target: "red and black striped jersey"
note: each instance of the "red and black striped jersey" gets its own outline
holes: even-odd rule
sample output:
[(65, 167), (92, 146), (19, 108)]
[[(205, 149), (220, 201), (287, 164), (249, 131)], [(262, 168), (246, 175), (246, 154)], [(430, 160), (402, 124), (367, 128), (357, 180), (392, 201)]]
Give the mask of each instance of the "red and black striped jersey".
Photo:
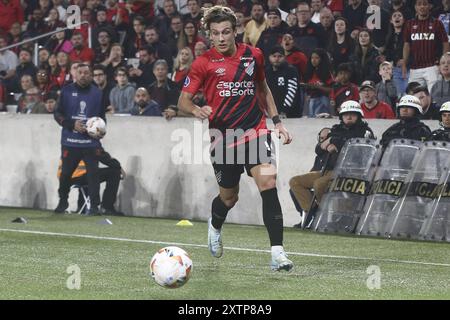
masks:
[(209, 129), (219, 129), (224, 135), (227, 129), (241, 129), (246, 132), (252, 129), (259, 135), (259, 130), (267, 128), (263, 107), (258, 102), (256, 88), (258, 82), (265, 80), (264, 67), (264, 58), (261, 50), (239, 42), (236, 53), (232, 56), (221, 55), (214, 47), (195, 60), (185, 81), (183, 91), (195, 95), (201, 88), (208, 105), (213, 109), (209, 119)]
[(447, 42), (448, 38), (444, 27), (441, 21), (431, 18), (424, 20), (412, 19), (406, 22), (403, 34), (404, 42), (410, 43), (410, 58), (411, 68), (414, 69), (430, 67), (437, 64), (438, 61), (441, 54), (442, 43)]

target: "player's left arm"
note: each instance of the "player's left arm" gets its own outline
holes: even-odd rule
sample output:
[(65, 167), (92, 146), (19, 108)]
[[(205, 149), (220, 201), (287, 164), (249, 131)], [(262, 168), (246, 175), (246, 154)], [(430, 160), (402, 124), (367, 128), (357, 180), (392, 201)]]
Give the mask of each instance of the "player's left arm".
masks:
[(263, 79), (257, 80), (256, 84), (257, 94), (261, 98), (260, 100), (263, 106), (267, 111), (268, 116), (273, 120), (275, 126), (275, 130), (278, 130), (279, 136), (283, 136), (284, 138), (283, 144), (289, 144), (292, 140), (292, 136), (287, 130), (282, 123), (279, 117), (275, 102), (270, 89), (264, 77)]

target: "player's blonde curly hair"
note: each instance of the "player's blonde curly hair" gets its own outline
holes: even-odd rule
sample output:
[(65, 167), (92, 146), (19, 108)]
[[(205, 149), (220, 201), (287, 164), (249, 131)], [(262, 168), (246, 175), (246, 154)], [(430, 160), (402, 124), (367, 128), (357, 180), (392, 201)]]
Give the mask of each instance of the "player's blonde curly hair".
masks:
[(211, 23), (218, 23), (228, 21), (232, 24), (233, 30), (236, 29), (237, 22), (237, 18), (234, 13), (230, 8), (223, 6), (217, 5), (205, 10), (202, 20), (203, 28), (209, 31)]

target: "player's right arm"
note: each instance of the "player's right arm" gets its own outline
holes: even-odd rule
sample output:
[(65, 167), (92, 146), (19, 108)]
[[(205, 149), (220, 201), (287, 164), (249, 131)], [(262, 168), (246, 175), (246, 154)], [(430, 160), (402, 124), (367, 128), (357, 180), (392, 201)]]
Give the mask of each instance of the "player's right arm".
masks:
[(208, 59), (202, 56), (198, 57), (200, 58), (195, 59), (192, 65), (189, 73), (185, 80), (185, 82), (180, 96), (178, 102), (177, 106), (180, 111), (189, 115), (191, 115), (199, 119), (203, 120), (208, 118), (212, 112), (212, 108), (207, 105), (200, 107), (194, 104), (193, 100), (195, 95), (204, 85), (206, 74), (205, 66), (208, 64)]
[(192, 100), (193, 100), (194, 95), (188, 92), (183, 91), (180, 96), (178, 102), (178, 109), (183, 112), (187, 114), (192, 115), (197, 118), (203, 120), (208, 118), (212, 111), (211, 107), (206, 105), (207, 106), (200, 107), (194, 104)]

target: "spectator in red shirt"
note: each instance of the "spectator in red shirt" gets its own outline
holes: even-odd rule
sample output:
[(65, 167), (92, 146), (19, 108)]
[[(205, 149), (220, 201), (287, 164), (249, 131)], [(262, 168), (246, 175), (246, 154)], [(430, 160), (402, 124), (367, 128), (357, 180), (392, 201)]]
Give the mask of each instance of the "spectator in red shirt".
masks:
[(325, 1), (326, 8), (327, 7), (332, 11), (334, 16), (336, 17), (341, 16), (344, 8), (344, 1), (342, 0), (329, 0)]
[[(57, 65), (53, 72), (52, 73), (51, 79), (53, 84), (58, 86), (62, 88), (70, 79), (70, 66), (69, 57), (66, 53), (62, 51), (58, 53), (56, 57), (57, 61)], [(50, 64), (51, 57), (49, 57), (49, 62)]]
[(21, 6), (20, 0), (0, 0), (0, 34), (3, 33), (9, 32), (11, 27), (14, 22), (20, 22), (22, 25), (24, 21), (24, 12)]
[(360, 89), (361, 93), (362, 101), (361, 107), (364, 113), (364, 117), (367, 119), (395, 119), (396, 117), (390, 105), (384, 102), (377, 100), (375, 88), (375, 82), (368, 80), (363, 82)]
[(146, 19), (151, 21), (155, 14), (154, 5), (154, 1), (134, 0), (136, 1), (125, 1), (128, 2), (133, 2), (131, 3), (127, 3), (125, 7), (135, 15), (142, 16)]
[(108, 0), (107, 3), (109, 4), (109, 8), (107, 11), (107, 21), (111, 23), (121, 30), (126, 29), (129, 23), (129, 15), (125, 3), (120, 3), (119, 4), (117, 0)]
[(76, 61), (85, 62), (91, 64), (94, 59), (94, 54), (93, 50), (87, 47), (83, 44), (83, 36), (79, 33), (74, 33), (71, 38), (71, 41), (73, 48), (69, 55), (71, 61)]

